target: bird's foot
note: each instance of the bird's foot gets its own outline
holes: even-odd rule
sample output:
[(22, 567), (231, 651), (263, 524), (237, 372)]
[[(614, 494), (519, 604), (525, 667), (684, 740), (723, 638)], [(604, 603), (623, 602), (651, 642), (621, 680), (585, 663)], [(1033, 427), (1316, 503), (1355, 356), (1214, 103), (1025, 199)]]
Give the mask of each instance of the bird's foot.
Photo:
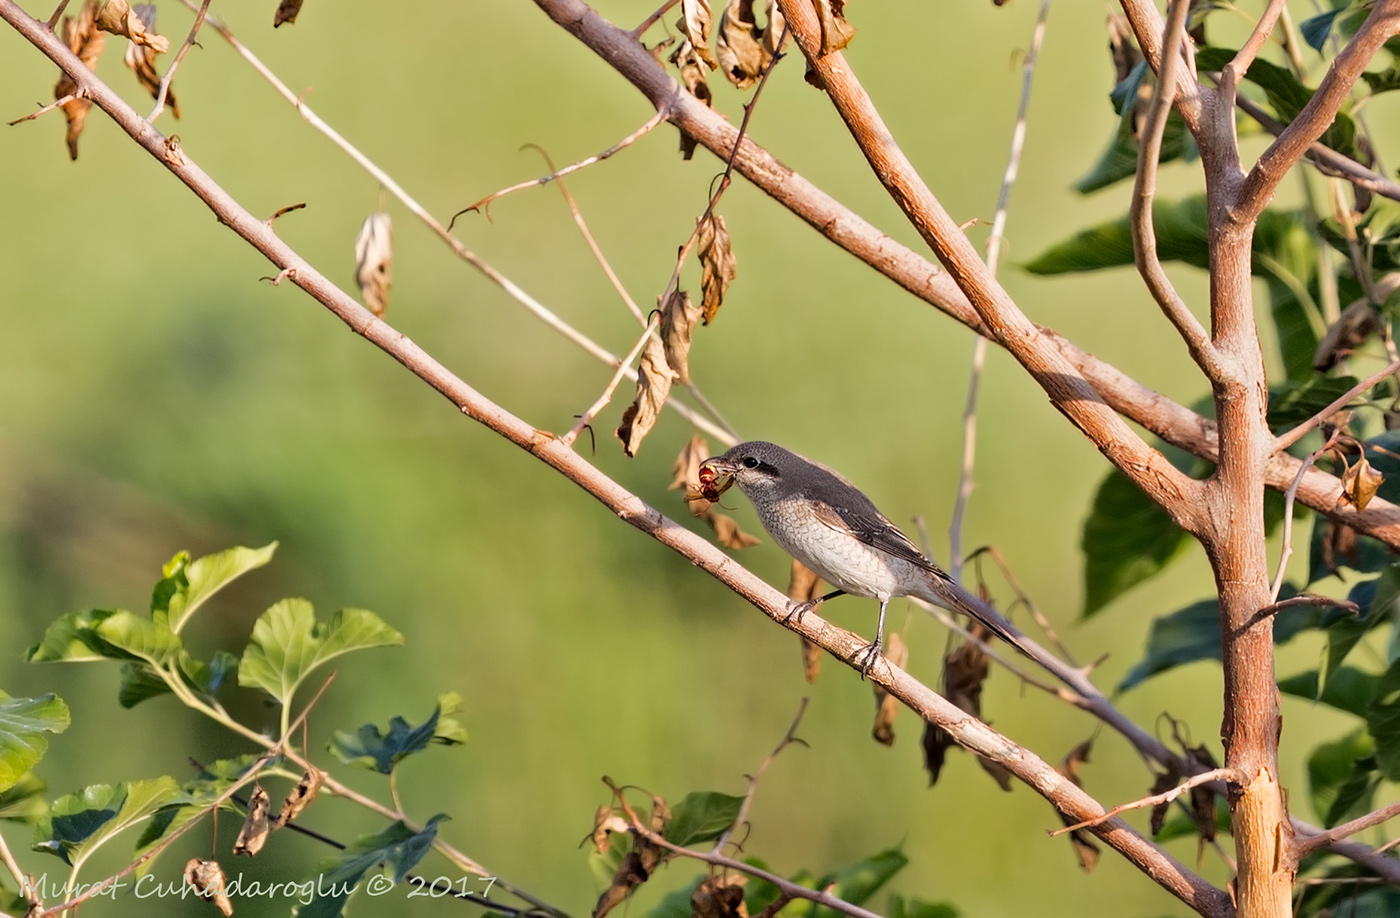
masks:
[(789, 602), (788, 612), (784, 620), (784, 624), (790, 624), (795, 617), (799, 625), (806, 614), (814, 610), (822, 601), (822, 599), (818, 599), (801, 602)]
[(851, 658), (853, 664), (858, 662), (862, 680), (865, 680), (876, 661), (883, 656), (882, 652), (881, 641), (877, 639), (877, 641), (857, 651)]

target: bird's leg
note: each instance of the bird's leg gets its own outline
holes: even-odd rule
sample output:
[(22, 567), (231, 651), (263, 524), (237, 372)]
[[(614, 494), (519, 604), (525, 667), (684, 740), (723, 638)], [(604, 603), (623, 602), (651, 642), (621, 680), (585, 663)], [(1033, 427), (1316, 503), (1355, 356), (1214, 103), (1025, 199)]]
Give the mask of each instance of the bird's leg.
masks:
[(784, 624), (789, 623), (795, 616), (799, 624), (807, 612), (812, 611), (823, 602), (845, 594), (843, 590), (838, 589), (816, 599), (797, 603), (790, 603), (788, 614), (784, 620)]
[(877, 627), (877, 633), (873, 643), (857, 653), (865, 658), (860, 670), (863, 681), (876, 660), (880, 657), (882, 648), (882, 639), (887, 607), (889, 601), (887, 598), (881, 600), (879, 616)]

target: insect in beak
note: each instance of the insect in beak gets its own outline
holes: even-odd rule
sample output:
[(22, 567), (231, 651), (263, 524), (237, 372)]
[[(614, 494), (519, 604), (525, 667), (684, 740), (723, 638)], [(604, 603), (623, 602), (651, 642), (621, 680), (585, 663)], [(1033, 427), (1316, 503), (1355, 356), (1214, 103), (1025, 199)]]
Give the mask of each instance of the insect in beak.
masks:
[(706, 501), (717, 502), (722, 494), (734, 484), (733, 474), (721, 473), (712, 464), (703, 464), (699, 470), (700, 494)]

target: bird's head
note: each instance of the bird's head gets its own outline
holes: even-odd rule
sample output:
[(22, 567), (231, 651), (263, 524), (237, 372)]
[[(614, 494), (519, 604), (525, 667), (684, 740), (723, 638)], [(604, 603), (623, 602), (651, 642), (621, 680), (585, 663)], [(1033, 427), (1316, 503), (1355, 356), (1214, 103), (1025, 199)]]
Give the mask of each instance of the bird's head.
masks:
[(732, 485), (736, 483), (749, 498), (777, 492), (781, 486), (785, 469), (791, 470), (798, 457), (783, 448), (761, 440), (738, 444), (720, 456), (710, 458), (701, 463), (699, 471), (702, 495), (713, 501)]

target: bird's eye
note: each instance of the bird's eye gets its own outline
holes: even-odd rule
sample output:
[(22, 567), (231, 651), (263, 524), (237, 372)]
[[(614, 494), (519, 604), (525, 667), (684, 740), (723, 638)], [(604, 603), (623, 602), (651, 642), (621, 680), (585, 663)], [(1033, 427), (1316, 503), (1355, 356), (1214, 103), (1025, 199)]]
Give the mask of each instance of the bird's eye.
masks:
[(743, 466), (749, 469), (756, 469), (760, 464), (759, 460), (752, 456), (743, 458), (742, 462)]

